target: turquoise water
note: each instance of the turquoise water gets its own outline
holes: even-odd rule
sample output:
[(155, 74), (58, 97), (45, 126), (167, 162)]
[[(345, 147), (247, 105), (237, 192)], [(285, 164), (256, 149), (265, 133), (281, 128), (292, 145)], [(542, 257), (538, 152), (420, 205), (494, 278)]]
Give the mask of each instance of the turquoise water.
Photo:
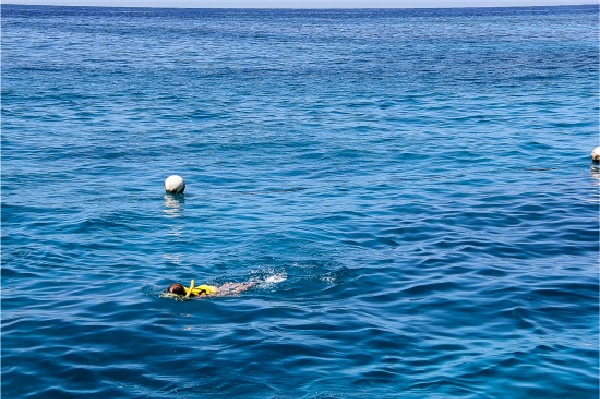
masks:
[[(366, 398), (598, 398), (598, 321), (599, 174), (590, 165), (589, 152), (598, 145), (598, 7), (413, 10), (202, 10), (32, 7), (2, 5), (2, 398)], [(177, 301), (159, 296), (168, 283), (254, 281), (260, 284), (237, 297)], [(181, 174), (188, 184), (184, 196), (164, 195), (163, 180), (170, 174)]]

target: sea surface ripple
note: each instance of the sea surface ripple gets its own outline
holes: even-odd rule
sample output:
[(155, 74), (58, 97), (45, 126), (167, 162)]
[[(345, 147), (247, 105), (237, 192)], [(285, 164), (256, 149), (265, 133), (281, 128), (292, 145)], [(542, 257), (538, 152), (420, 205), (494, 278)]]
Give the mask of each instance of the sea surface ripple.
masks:
[[(2, 5), (2, 396), (6, 398), (280, 398), (597, 398), (599, 393), (598, 274), (600, 169), (590, 164), (589, 152), (598, 145), (598, 6), (421, 10), (213, 10), (18, 6)], [(237, 297), (176, 301), (159, 295), (170, 282), (193, 280), (197, 282), (257, 281), (261, 284)], [(188, 184), (184, 196), (165, 195), (162, 184), (169, 174), (181, 174)]]

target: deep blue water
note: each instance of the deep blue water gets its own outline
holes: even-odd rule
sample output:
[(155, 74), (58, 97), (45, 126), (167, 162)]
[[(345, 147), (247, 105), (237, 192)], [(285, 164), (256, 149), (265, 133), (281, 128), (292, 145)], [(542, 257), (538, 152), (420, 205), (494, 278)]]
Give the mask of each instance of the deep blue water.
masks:
[[(589, 153), (598, 143), (598, 7), (413, 10), (216, 10), (32, 7), (3, 5), (2, 10), (2, 398), (10, 398), (430, 398), (597, 398), (599, 386), (598, 318), (599, 174), (591, 167)], [(177, 301), (159, 296), (170, 282), (265, 281), (275, 276), (284, 282), (264, 282), (238, 297)], [(164, 195), (163, 180), (170, 174), (182, 174), (188, 186), (182, 197)]]

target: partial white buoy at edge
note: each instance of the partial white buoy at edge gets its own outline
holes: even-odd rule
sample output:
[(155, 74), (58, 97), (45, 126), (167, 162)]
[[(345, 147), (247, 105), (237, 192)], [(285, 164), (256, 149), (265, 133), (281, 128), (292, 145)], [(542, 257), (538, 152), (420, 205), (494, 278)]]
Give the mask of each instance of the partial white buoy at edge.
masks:
[(167, 192), (172, 193), (181, 193), (184, 191), (185, 187), (184, 181), (182, 177), (177, 175), (170, 175), (165, 181), (165, 188)]
[(591, 153), (591, 157), (593, 161), (600, 161), (600, 147), (596, 147)]

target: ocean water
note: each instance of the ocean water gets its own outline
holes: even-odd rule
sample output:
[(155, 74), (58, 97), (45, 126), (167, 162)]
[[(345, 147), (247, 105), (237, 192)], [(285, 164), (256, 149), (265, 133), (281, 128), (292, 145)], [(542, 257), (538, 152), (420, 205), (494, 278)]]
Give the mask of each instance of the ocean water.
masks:
[[(569, 7), (411, 10), (211, 10), (2, 6), (2, 15), (2, 365), (2, 398), (562, 398), (597, 398), (599, 393), (599, 172), (588, 155), (598, 145), (599, 73), (598, 6)], [(259, 282), (240, 296), (179, 301), (160, 296), (167, 284), (194, 280), (198, 283)], [(163, 181), (170, 174), (182, 174), (188, 186), (183, 196), (165, 195)]]

